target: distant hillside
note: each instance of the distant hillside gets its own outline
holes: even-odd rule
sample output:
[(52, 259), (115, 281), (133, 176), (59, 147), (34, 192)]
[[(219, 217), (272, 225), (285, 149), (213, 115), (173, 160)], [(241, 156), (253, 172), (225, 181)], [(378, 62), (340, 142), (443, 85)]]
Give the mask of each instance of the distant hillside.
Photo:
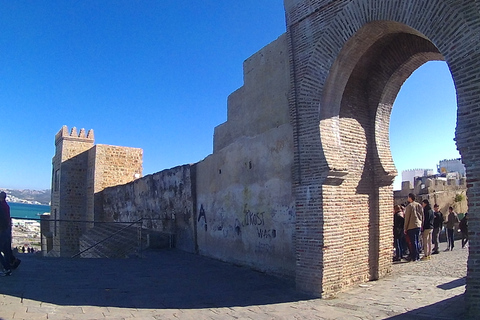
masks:
[(51, 198), (51, 189), (43, 190), (28, 190), (30, 189), (18, 190), (12, 189), (0, 188), (0, 190), (5, 191), (7, 195), (7, 200), (11, 202), (28, 203), (38, 204), (49, 205)]

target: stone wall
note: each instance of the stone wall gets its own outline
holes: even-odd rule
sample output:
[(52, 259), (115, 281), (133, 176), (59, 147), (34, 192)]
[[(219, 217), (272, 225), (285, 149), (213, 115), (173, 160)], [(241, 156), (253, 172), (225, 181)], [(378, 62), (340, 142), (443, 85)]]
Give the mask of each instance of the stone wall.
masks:
[(214, 153), (197, 164), (197, 234), (199, 253), (225, 261), (247, 265), (259, 270), (267, 271), (293, 277), (295, 270), (295, 251), (294, 240), (295, 212), (292, 191), (293, 133), (288, 114), (289, 69), (287, 49), (287, 38), (283, 35), (245, 61), (244, 66), (244, 85), (228, 98), (228, 117), (227, 122), (215, 128), (214, 143)]
[(99, 192), (106, 187), (131, 181), (141, 176), (142, 172), (142, 149), (102, 145), (95, 146), (93, 129), (86, 134), (83, 128), (78, 134), (75, 127), (68, 133), (68, 127), (64, 126), (55, 136), (55, 155), (52, 160), (53, 169), (52, 180), (52, 190), (51, 213), (49, 219), (43, 219), (41, 223), (49, 222), (48, 235), (43, 235), (45, 243), (49, 242), (53, 244), (47, 255), (71, 256), (79, 251), (79, 237), (89, 228), (93, 226), (85, 221), (94, 221), (96, 208), (101, 216), (101, 207), (97, 206), (102, 198), (98, 198)]
[(243, 69), (244, 75), (244, 85), (231, 94), (228, 98), (227, 111), (227, 121), (214, 129), (214, 153), (234, 142), (239, 138), (246, 136), (254, 137), (281, 125), (289, 123), (288, 103), (289, 81), (289, 70), (287, 36), (283, 35), (244, 61)]
[[(89, 131), (87, 135), (83, 129), (78, 133), (75, 127), (69, 132), (67, 127), (63, 126), (61, 130), (55, 135), (55, 155), (52, 160), (52, 191), (51, 212), (50, 219), (52, 219), (48, 241), (52, 243), (52, 254), (64, 256), (70, 256), (78, 251), (78, 238), (82, 231), (81, 226), (77, 223), (66, 223), (65, 221), (83, 220), (87, 209), (87, 180), (88, 150), (93, 147), (94, 142), (93, 131)], [(46, 242), (48, 239), (42, 239)]]
[(142, 175), (143, 150), (138, 148), (131, 148), (116, 146), (98, 144), (90, 150), (94, 163), (89, 166), (90, 173), (89, 176), (93, 178), (94, 182), (93, 187), (93, 197), (94, 209), (89, 213), (93, 216), (93, 220), (99, 221), (103, 220), (103, 201), (101, 191), (108, 187), (125, 184), (141, 177)]
[[(456, 136), (457, 145), (466, 167), (469, 205), (469, 211), (473, 217), (470, 221), (473, 230), (480, 230), (480, 220), (476, 211), (479, 206), (480, 169), (475, 164), (479, 154), (478, 133), (480, 90), (475, 84), (480, 68), (480, 44), (476, 36), (480, 31), (479, 1), (408, 1), (368, 0), (364, 1), (330, 0), (285, 0), (291, 73), (290, 109), (294, 146), (293, 190), (296, 201), (296, 281), (298, 289), (326, 296), (364, 279), (374, 279), (388, 273), (391, 267), (391, 208), (393, 201), (392, 181), (397, 174), (390, 152), (388, 126), (393, 103), (401, 86), (411, 73), (424, 63), (431, 60), (445, 60), (451, 70), (457, 91), (458, 113)], [(479, 237), (480, 232), (472, 231), (466, 295), (470, 310), (479, 310), (480, 304), (475, 299), (480, 291)], [(345, 222), (341, 227), (336, 224), (339, 214)], [(362, 255), (350, 254), (357, 248), (362, 248)], [(354, 230), (361, 230), (357, 240)]]
[(196, 165), (167, 170), (123, 186), (103, 191), (105, 213), (113, 219), (130, 221), (144, 215), (153, 217), (151, 227), (163, 231), (184, 230), (184, 236), (179, 237), (180, 248), (220, 259), (286, 275), (295, 275), (298, 289), (323, 297), (332, 295), (361, 281), (377, 279), (390, 272), (392, 255), (392, 229), (393, 180), (397, 174), (390, 151), (389, 138), (389, 120), (394, 101), (402, 85), (412, 72), (429, 60), (445, 60), (450, 68), (457, 92), (458, 114), (456, 133), (457, 145), (466, 168), (470, 219), (470, 252), (465, 300), (471, 315), (479, 312), (480, 278), (480, 166), (475, 165), (480, 155), (480, 107), (480, 88), (476, 82), (480, 75), (480, 5), (480, 1), (300, 0), (284, 0), (288, 32), (248, 59), (244, 65), (245, 84), (228, 98), (228, 121), (214, 129), (214, 153)]
[(195, 192), (194, 188), (195, 182), (195, 166), (189, 165), (184, 165), (149, 175), (126, 184), (107, 188), (102, 191), (104, 221), (133, 222), (145, 218), (143, 226), (147, 229), (163, 233), (175, 234), (175, 246), (179, 249), (189, 252), (195, 252), (196, 248), (194, 229), (195, 221)]
[(446, 216), (448, 215), (448, 207), (452, 206), (457, 213), (464, 213), (468, 212), (467, 184), (465, 177), (459, 180), (453, 179), (447, 180), (432, 178), (426, 178), (422, 179), (418, 179), (416, 185), (413, 187), (409, 181), (403, 182), (402, 185), (402, 190), (394, 191), (394, 204), (405, 204), (409, 193), (414, 193), (417, 197), (417, 202), (426, 199), (431, 203), (432, 209), (434, 204), (438, 204), (442, 213)]

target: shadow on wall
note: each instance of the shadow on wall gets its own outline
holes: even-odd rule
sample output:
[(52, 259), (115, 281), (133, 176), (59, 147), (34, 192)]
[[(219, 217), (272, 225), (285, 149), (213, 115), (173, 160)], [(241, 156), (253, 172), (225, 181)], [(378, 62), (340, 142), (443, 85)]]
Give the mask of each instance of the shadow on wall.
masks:
[(143, 259), (90, 259), (46, 258), (25, 255), (22, 265), (12, 277), (2, 278), (1, 293), (9, 296), (59, 305), (80, 306), (96, 306), (147, 309), (178, 309), (243, 306), (272, 304), (305, 300), (312, 297), (296, 292), (294, 282), (284, 280), (245, 268), (177, 250), (148, 251)]

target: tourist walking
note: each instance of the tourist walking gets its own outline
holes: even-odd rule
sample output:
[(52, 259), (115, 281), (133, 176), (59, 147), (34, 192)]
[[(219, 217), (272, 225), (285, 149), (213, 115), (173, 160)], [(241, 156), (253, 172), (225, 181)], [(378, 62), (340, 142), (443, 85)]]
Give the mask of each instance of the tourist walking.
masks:
[(432, 250), (432, 236), (434, 225), (434, 214), (432, 209), (428, 200), (424, 199), (422, 202), (423, 211), (424, 215), (422, 235), (423, 247), (424, 257), (422, 257), (422, 260), (427, 260), (431, 258)]
[(423, 222), (424, 213), (422, 205), (415, 201), (416, 196), (412, 193), (410, 193), (407, 200), (409, 204), (406, 207), (405, 212), (405, 216), (404, 233), (408, 236), (409, 240), (409, 248), (410, 254), (409, 261), (416, 261), (420, 259), (419, 244), (420, 233)]
[(462, 236), (462, 247), (463, 249), (468, 241), (468, 213), (465, 213), (465, 215), (461, 220), (459, 224), (459, 228)]
[(444, 220), (443, 215), (439, 210), (439, 205), (435, 203), (434, 208), (434, 221), (433, 225), (434, 225), (432, 238), (433, 246), (432, 254), (438, 254), (439, 252), (439, 236), (441, 231), (443, 227), (443, 222)]
[(404, 237), (405, 237), (404, 232), (404, 221), (405, 221), (402, 210), (400, 205), (395, 205), (394, 208), (394, 228), (393, 226), (394, 237), (395, 255), (393, 261), (400, 261), (402, 257), (405, 250), (403, 247)]
[(445, 222), (447, 231), (447, 248), (445, 251), (453, 250), (454, 246), (454, 233), (455, 225), (460, 222), (457, 213), (455, 213), (453, 207), (449, 207), (448, 210), (449, 210), (449, 214), (447, 218), (447, 221)]
[(12, 260), (11, 253), (11, 227), (10, 210), (8, 205), (6, 202), (6, 193), (2, 191), (0, 194), (0, 262), (3, 267), (3, 273), (0, 273), (1, 276), (9, 276), (11, 273), (10, 261)]
[(0, 216), (4, 218), (8, 223), (9, 236), (8, 243), (8, 247), (6, 244), (4, 249), (9, 251), (10, 260), (8, 261), (10, 265), (11, 269), (15, 269), (20, 265), (21, 261), (20, 259), (16, 258), (14, 254), (13, 253), (11, 245), (12, 241), (12, 226), (10, 212), (10, 208), (7, 202), (6, 201), (6, 193), (2, 191), (1, 193), (0, 191)]

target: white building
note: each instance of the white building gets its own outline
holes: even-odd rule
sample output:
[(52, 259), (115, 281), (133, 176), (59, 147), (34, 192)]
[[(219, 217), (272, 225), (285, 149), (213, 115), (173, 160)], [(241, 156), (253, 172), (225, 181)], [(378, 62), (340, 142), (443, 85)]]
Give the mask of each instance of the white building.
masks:
[(462, 177), (465, 177), (465, 168), (462, 162), (461, 163), (461, 158), (456, 158), (458, 159), (447, 159), (439, 161), (439, 165), (437, 167), (437, 172), (441, 174), (445, 174), (454, 172), (458, 172)]

